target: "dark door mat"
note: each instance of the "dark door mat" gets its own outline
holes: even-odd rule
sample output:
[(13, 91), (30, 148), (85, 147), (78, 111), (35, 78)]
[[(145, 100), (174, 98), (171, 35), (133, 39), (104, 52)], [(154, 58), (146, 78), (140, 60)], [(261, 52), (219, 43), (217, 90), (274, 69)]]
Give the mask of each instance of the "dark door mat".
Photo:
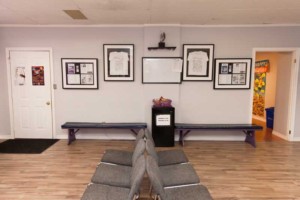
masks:
[(0, 144), (0, 153), (6, 153), (25, 154), (39, 154), (41, 153), (54, 144), (60, 140), (54, 139), (13, 139), (5, 141), (1, 143)]

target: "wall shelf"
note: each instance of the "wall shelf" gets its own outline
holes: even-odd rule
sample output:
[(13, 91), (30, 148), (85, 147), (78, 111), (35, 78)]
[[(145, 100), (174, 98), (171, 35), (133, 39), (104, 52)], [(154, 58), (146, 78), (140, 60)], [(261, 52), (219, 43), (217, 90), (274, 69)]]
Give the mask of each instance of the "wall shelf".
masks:
[(175, 47), (148, 47), (148, 50), (174, 50), (177, 48)]

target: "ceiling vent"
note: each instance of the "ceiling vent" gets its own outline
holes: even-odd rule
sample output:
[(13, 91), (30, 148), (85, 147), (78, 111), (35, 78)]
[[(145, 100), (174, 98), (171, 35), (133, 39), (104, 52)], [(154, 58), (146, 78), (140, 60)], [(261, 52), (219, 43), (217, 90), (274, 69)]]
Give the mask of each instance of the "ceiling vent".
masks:
[(87, 17), (79, 10), (63, 10), (65, 13), (73, 19), (76, 20), (87, 20)]

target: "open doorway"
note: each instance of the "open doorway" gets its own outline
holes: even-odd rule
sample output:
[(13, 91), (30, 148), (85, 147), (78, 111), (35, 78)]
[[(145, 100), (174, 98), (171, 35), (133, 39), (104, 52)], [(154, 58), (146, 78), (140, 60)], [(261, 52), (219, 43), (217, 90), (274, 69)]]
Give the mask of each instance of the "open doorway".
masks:
[(293, 91), (295, 79), (299, 79), (295, 74), (296, 50), (270, 50), (255, 50), (254, 55), (255, 69), (253, 81), (253, 106), (252, 111), (253, 115), (252, 119), (253, 123), (258, 124), (263, 126), (265, 129), (257, 134), (257, 141), (263, 141), (288, 140), (292, 140), (293, 121), (295, 116), (293, 110), (294, 102), (296, 97), (293, 95)]

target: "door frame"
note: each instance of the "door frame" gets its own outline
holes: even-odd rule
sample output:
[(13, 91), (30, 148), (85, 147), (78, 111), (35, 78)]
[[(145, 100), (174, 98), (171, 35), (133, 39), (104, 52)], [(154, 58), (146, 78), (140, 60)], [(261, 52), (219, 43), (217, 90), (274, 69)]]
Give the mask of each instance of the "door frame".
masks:
[(10, 57), (10, 51), (48, 51), (49, 53), (49, 64), (50, 70), (49, 68), (50, 74), (50, 86), (51, 104), (51, 108), (52, 116), (51, 116), (52, 138), (56, 138), (55, 129), (55, 116), (54, 95), (54, 90), (53, 85), (54, 81), (53, 60), (53, 55), (52, 48), (48, 47), (9, 47), (7, 48), (6, 49), (6, 59), (7, 71), (8, 91), (9, 102), (10, 122), (10, 136), (13, 140), (15, 137), (14, 124), (15, 124), (14, 120), (13, 107), (12, 86), (11, 72)]
[[(300, 48), (295, 48), (291, 47), (289, 48), (253, 48), (252, 56), (253, 60), (252, 65), (252, 69), (256, 69), (255, 68), (256, 53), (261, 52), (288, 52), (292, 53), (293, 58), (291, 71), (290, 90), (290, 98), (288, 114), (289, 115), (288, 124), (289, 130), (292, 132), (282, 139), (284, 139), (290, 141), (294, 141), (295, 122), (296, 110), (297, 91), (298, 77), (299, 67), (300, 61), (299, 63), (300, 55)], [(251, 102), (250, 108), (250, 112), (252, 115), (253, 105), (253, 99)], [(251, 93), (251, 98), (253, 98), (253, 96), (254, 92), (252, 88)], [(252, 77), (254, 77), (255, 70), (252, 70)], [(251, 81), (251, 85), (253, 86), (254, 82), (253, 78)]]

